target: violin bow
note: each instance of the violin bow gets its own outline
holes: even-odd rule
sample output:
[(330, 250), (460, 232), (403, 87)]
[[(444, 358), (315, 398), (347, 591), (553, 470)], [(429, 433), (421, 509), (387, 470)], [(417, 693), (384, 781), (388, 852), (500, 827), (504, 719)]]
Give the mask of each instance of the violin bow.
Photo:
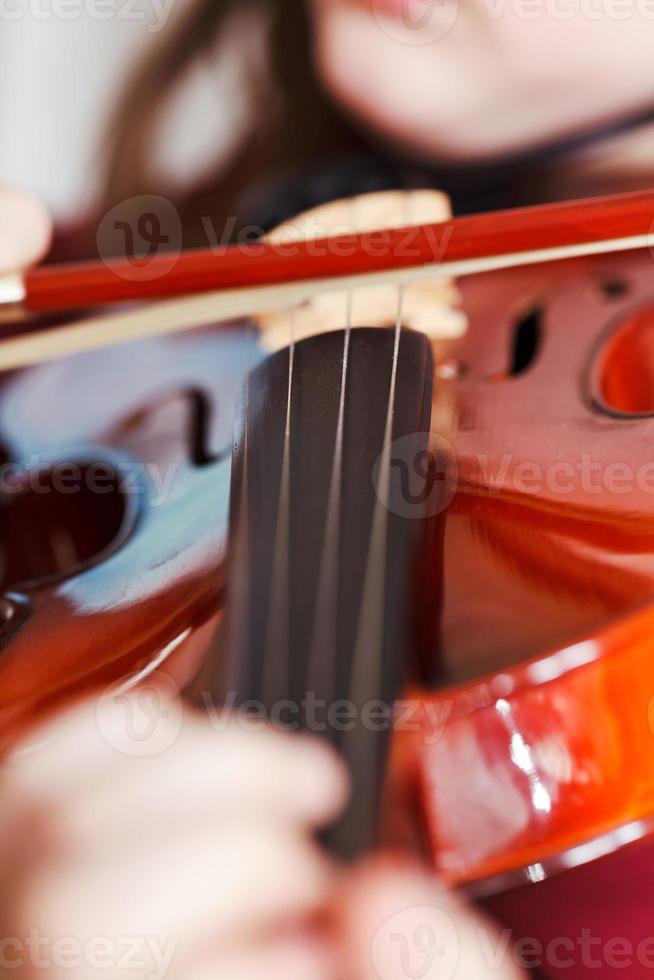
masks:
[(0, 339), (0, 371), (93, 349), (303, 304), (318, 292), (346, 290), (395, 280), (404, 284), (423, 279), (453, 278), (508, 268), (592, 255), (654, 247), (654, 191), (645, 191), (454, 218), (440, 223), (341, 235), (311, 241), (258, 242), (215, 249), (182, 252), (171, 260), (171, 253), (163, 253), (147, 261), (123, 260), (45, 266), (0, 279), (0, 321), (14, 321), (30, 316), (139, 303), (137, 307)]

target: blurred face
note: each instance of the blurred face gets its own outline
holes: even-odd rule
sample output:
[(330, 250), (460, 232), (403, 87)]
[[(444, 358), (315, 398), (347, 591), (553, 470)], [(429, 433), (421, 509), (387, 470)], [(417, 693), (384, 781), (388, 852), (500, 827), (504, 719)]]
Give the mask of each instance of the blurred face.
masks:
[(499, 157), (544, 144), (654, 104), (654, 0), (309, 0), (315, 23), (318, 69), (325, 84), (347, 108), (394, 141), (436, 159), (455, 161)]

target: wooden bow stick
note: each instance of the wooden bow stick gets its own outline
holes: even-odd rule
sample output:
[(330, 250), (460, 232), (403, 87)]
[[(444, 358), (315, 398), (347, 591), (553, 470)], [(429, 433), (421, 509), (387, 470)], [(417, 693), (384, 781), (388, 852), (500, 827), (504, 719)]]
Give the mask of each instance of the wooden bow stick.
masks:
[(149, 301), (145, 307), (97, 317), (0, 341), (0, 369), (12, 368), (91, 349), (310, 303), (316, 293), (347, 290), (391, 282), (410, 283), (425, 279), (451, 278), (510, 267), (649, 247), (653, 244), (654, 192), (641, 192), (560, 204), (510, 210), (399, 228), (382, 228), (311, 240), (257, 243), (214, 250), (182, 253), (171, 268), (170, 256), (160, 256), (138, 267), (128, 261), (43, 267), (0, 283), (0, 293), (11, 316)]

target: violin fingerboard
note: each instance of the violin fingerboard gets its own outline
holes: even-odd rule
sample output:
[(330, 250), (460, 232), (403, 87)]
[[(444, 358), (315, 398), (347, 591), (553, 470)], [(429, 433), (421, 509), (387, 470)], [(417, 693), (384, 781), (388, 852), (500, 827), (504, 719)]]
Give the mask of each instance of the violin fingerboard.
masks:
[(423, 500), (406, 483), (416, 459), (424, 458), (429, 436), (433, 367), (428, 339), (409, 330), (368, 328), (319, 335), (283, 349), (263, 362), (247, 379), (234, 446), (225, 630), (228, 697), (246, 710), (264, 712), (276, 723), (313, 731), (328, 739), (342, 753), (350, 769), (353, 789), (349, 807), (340, 823), (329, 831), (328, 843), (340, 856), (351, 857), (373, 844), (377, 830), (378, 810), (392, 723), (392, 707), (415, 652), (415, 603), (421, 600), (415, 587), (424, 527)]

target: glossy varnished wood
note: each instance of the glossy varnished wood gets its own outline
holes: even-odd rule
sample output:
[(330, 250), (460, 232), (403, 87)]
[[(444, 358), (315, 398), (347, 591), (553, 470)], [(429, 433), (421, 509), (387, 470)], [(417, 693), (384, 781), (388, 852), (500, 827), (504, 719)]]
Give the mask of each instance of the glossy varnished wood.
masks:
[(25, 308), (32, 311), (89, 307), (213, 290), (260, 286), (414, 268), (427, 265), (470, 261), (476, 259), (633, 237), (650, 235), (654, 218), (654, 193), (645, 192), (461, 217), (449, 221), (406, 229), (385, 229), (308, 242), (265, 243), (261, 242), (189, 252), (173, 257), (164, 253), (146, 261), (120, 260), (38, 268), (25, 276)]
[[(240, 329), (217, 334), (209, 330), (192, 338), (150, 342), (74, 358), (7, 377), (0, 393), (0, 439), (3, 449), (2, 478), (3, 554), (5, 609), (0, 652), (0, 741), (4, 741), (52, 704), (111, 683), (146, 675), (157, 663), (183, 683), (204, 653), (219, 616), (228, 518), (231, 446), (236, 393), (257, 352), (250, 337)], [(83, 462), (111, 467), (124, 486), (119, 498), (123, 516), (119, 527), (110, 526), (101, 551), (78, 563), (76, 551), (82, 536), (91, 542), (117, 506), (116, 497), (78, 490), (37, 489), (36, 474)], [(71, 527), (63, 525), (58, 515), (62, 500), (70, 503)], [(53, 568), (53, 547), (62, 567)], [(91, 503), (85, 530), (83, 508)]]
[[(465, 303), (472, 323), (469, 335), (446, 352), (460, 368), (460, 377), (447, 383), (458, 422), (453, 438), (458, 464), (458, 490), (445, 516), (444, 547), (433, 557), (443, 568), (443, 600), (436, 690), (415, 692), (420, 732), (398, 732), (398, 766), (413, 769), (436, 867), (453, 882), (475, 881), (538, 864), (554, 868), (563, 852), (639, 820), (644, 834), (654, 811), (654, 518), (651, 447), (654, 442), (654, 416), (641, 412), (652, 365), (644, 357), (638, 366), (629, 346), (617, 340), (637, 322), (639, 333), (654, 332), (654, 270), (649, 252), (638, 256), (568, 263), (555, 267), (481, 277), (465, 285)], [(513, 330), (526, 313), (539, 308), (542, 334), (531, 361), (520, 373), (510, 374)], [(610, 391), (608, 375), (621, 379)]]

